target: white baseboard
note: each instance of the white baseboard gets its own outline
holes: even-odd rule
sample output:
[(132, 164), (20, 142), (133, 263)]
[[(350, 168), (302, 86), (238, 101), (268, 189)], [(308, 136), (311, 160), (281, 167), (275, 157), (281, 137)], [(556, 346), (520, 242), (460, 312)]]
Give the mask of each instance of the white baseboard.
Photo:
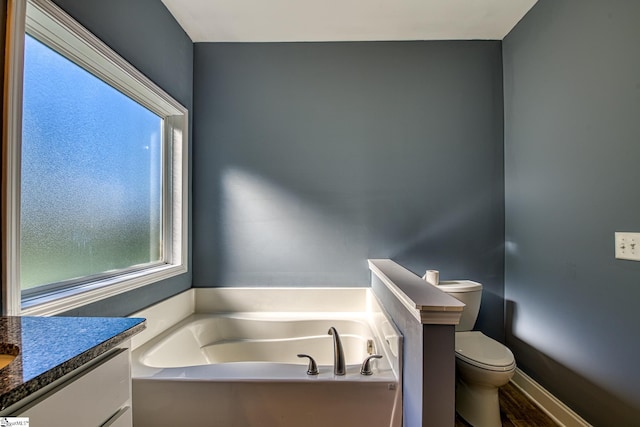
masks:
[(562, 427), (593, 427), (584, 420), (577, 414), (518, 368), (510, 381), (519, 389), (543, 411)]

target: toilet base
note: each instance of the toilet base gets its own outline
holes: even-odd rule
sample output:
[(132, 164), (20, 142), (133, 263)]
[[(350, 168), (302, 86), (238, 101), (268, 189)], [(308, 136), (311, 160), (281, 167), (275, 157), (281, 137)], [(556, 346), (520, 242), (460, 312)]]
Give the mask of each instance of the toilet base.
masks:
[(501, 427), (502, 425), (500, 414), (498, 387), (490, 387), (479, 385), (470, 386), (463, 381), (458, 377), (456, 380), (456, 393), (455, 402), (456, 410), (462, 418), (474, 427)]

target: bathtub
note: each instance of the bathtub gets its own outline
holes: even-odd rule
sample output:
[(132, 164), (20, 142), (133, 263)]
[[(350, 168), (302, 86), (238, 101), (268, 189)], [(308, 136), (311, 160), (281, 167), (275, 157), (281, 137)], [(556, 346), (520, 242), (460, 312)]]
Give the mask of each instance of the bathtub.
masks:
[[(133, 412), (135, 427), (188, 425), (199, 426), (372, 426), (397, 427), (401, 425), (402, 403), (400, 378), (402, 338), (367, 288), (277, 289), (218, 288), (214, 289), (194, 289), (133, 316), (147, 318), (147, 335), (132, 343)], [(333, 371), (333, 337), (327, 334), (329, 327), (335, 327), (340, 335), (345, 356), (346, 375), (337, 377)], [(383, 358), (372, 360), (372, 376), (360, 375), (361, 364), (370, 354), (381, 354)], [(318, 365), (319, 375), (307, 375), (307, 359), (296, 357), (301, 353), (312, 355)], [(167, 320), (167, 313), (174, 319)]]

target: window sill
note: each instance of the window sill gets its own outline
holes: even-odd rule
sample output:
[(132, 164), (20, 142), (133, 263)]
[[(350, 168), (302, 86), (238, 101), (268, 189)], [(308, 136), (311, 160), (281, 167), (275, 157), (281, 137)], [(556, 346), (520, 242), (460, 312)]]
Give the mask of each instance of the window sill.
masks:
[(185, 265), (165, 265), (90, 283), (86, 285), (33, 299), (23, 304), (20, 314), (26, 316), (52, 316), (111, 297), (185, 273), (187, 269)]

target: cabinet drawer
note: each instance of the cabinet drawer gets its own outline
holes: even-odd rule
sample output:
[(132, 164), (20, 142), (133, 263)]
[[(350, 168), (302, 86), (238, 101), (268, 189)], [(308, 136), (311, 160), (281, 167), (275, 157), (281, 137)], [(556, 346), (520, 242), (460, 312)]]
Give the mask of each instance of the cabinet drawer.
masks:
[(104, 424), (100, 427), (132, 427), (133, 425), (132, 418), (132, 414), (131, 407), (127, 406), (123, 408), (116, 414)]
[(30, 425), (37, 427), (41, 426), (54, 427), (84, 427), (101, 426), (122, 408), (130, 404), (130, 387), (131, 381), (128, 349), (124, 349), (110, 357), (97, 366), (90, 368), (56, 388), (21, 412), (20, 416), (29, 417)]

